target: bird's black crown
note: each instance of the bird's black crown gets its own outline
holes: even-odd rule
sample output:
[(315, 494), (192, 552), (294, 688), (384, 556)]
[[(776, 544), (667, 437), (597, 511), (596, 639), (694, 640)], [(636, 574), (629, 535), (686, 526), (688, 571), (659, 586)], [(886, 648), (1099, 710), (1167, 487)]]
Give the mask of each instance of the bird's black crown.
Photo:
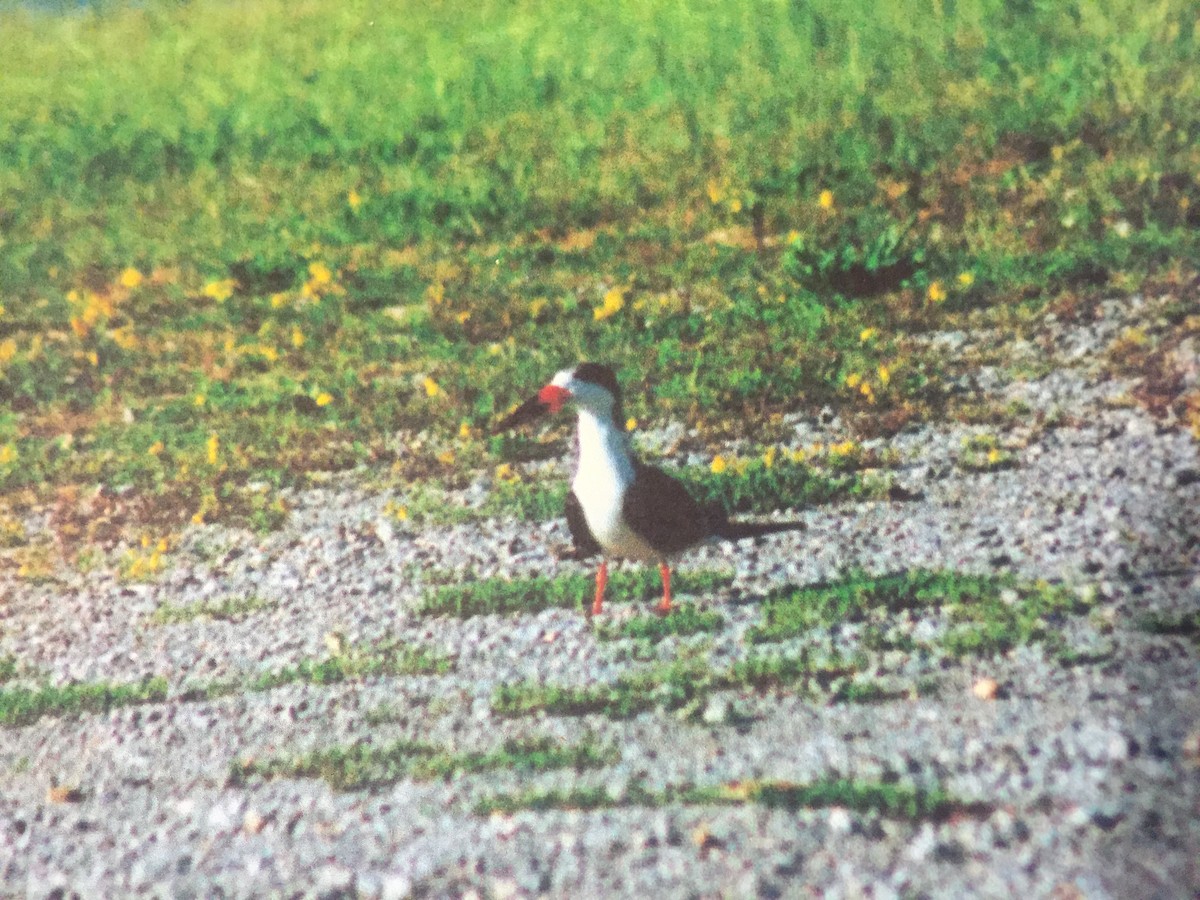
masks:
[(618, 400), (620, 399), (620, 389), (613, 369), (607, 365), (598, 363), (586, 362), (577, 366), (574, 371), (574, 377), (578, 380), (595, 384), (606, 389)]

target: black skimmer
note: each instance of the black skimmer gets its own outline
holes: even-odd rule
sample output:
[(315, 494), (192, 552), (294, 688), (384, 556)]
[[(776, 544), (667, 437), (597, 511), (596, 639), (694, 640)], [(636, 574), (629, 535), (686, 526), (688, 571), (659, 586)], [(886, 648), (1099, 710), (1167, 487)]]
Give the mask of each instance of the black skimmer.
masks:
[(598, 363), (586, 363), (558, 372), (552, 381), (514, 410), (494, 430), (502, 431), (559, 410), (572, 401), (578, 412), (575, 465), (566, 505), (566, 518), (578, 559), (601, 554), (592, 613), (601, 612), (607, 579), (607, 556), (658, 563), (662, 578), (663, 595), (657, 611), (664, 614), (671, 609), (670, 559), (690, 547), (709, 539), (735, 540), (804, 527), (798, 522), (753, 523), (731, 522), (720, 505), (702, 505), (694, 499), (680, 481), (636, 458), (630, 445), (619, 386), (612, 368)]

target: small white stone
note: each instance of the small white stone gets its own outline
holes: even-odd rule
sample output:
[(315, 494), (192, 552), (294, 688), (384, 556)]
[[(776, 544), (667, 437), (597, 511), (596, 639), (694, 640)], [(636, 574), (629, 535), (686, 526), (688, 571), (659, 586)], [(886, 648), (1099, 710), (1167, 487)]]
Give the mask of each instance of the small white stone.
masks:
[(852, 829), (852, 821), (848, 811), (842, 807), (834, 807), (829, 811), (828, 818), (829, 829), (837, 834), (848, 834)]

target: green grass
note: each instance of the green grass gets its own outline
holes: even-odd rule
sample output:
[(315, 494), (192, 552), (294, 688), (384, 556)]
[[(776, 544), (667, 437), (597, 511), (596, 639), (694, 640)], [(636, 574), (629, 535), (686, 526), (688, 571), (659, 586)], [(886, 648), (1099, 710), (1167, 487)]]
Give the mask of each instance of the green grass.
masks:
[[(493, 695), (492, 708), (497, 715), (515, 717), (543, 714), (561, 716), (598, 714), (614, 719), (625, 719), (651, 709), (677, 711), (682, 718), (693, 719), (699, 717), (708, 698), (715, 692), (722, 690), (785, 688), (838, 702), (857, 702), (865, 697), (865, 690), (847, 690), (844, 695), (829, 694), (830, 688), (855, 675), (862, 667), (861, 661), (848, 661), (837, 658), (813, 658), (808, 652), (795, 656), (753, 656), (724, 668), (715, 668), (699, 660), (687, 658), (625, 674), (610, 684), (582, 687), (531, 681), (497, 687)], [(870, 702), (883, 698), (871, 695)]]
[(260, 691), (271, 690), (290, 683), (301, 682), (324, 685), (375, 678), (412, 675), (438, 675), (447, 673), (454, 667), (453, 659), (421, 647), (386, 644), (366, 649), (351, 647), (322, 659), (306, 659), (276, 671), (265, 672), (250, 681), (249, 690)]
[(566, 499), (569, 488), (565, 477), (556, 483), (546, 484), (542, 482), (515, 482), (501, 481), (496, 483), (479, 511), (483, 515), (504, 517), (525, 521), (544, 521), (563, 517)]
[(597, 627), (597, 637), (603, 640), (636, 639), (655, 643), (669, 636), (685, 636), (719, 631), (725, 625), (725, 618), (719, 613), (712, 611), (700, 611), (693, 604), (674, 605), (667, 615), (641, 615), (618, 623), (600, 622)]
[(943, 820), (953, 815), (983, 815), (986, 811), (985, 805), (964, 803), (939, 789), (920, 790), (893, 783), (877, 783), (831, 778), (807, 784), (773, 781), (754, 781), (707, 787), (677, 788), (653, 792), (637, 782), (631, 783), (622, 793), (615, 795), (604, 788), (576, 788), (565, 790), (530, 789), (522, 792), (485, 798), (476, 805), (477, 815), (510, 814), (525, 810), (592, 810), (625, 807), (658, 807), (673, 804), (692, 806), (755, 804), (793, 812), (803, 809), (839, 807), (862, 813), (876, 813), (887, 818), (911, 821)]
[(615, 748), (601, 746), (589, 738), (576, 745), (560, 746), (548, 737), (509, 741), (495, 751), (458, 753), (439, 749), (423, 743), (402, 740), (379, 746), (362, 743), (346, 747), (333, 747), (291, 757), (284, 756), (261, 760), (237, 760), (230, 767), (230, 782), (239, 786), (254, 778), (312, 778), (324, 780), (332, 789), (340, 791), (372, 790), (382, 788), (408, 778), (416, 780), (448, 779), (459, 776), (501, 770), (533, 773), (569, 768), (578, 771), (606, 766), (620, 758)]
[(703, 503), (720, 503), (729, 513), (764, 513), (787, 508), (801, 508), (846, 500), (884, 499), (888, 496), (891, 483), (889, 476), (866, 475), (855, 472), (840, 474), (823, 472), (806, 463), (781, 460), (768, 465), (760, 458), (755, 458), (716, 474), (710, 468), (684, 469), (679, 473), (695, 497)]
[(591, 768), (601, 768), (619, 760), (620, 755), (614, 746), (601, 746), (589, 738), (578, 744), (563, 746), (548, 738), (536, 738), (529, 740), (508, 741), (500, 749), (488, 752), (448, 753), (444, 752), (426, 757), (417, 762), (413, 770), (414, 777), (421, 779), (447, 778), (496, 770), (507, 770), (532, 773), (568, 768), (580, 771)]
[(855, 571), (839, 580), (817, 586), (786, 589), (769, 597), (764, 605), (762, 623), (750, 632), (750, 640), (761, 643), (780, 641), (802, 636), (815, 628), (829, 628), (845, 622), (867, 623), (868, 629), (863, 642), (876, 650), (892, 644), (887, 635), (889, 617), (912, 610), (939, 608), (948, 614), (952, 624), (938, 642), (944, 649), (957, 656), (986, 656), (1029, 643), (1043, 643), (1053, 651), (1065, 649), (1055, 623), (1065, 616), (1088, 611), (1088, 602), (1067, 589), (1042, 583), (1023, 583), (1009, 576), (983, 576), (944, 571), (916, 570), (876, 577)]
[[(582, 609), (594, 596), (594, 578), (583, 574), (568, 574), (551, 578), (542, 576), (517, 579), (496, 578), (437, 586), (428, 591), (416, 607), (417, 615), (429, 617), (443, 615), (464, 618), (480, 615), (521, 613), (528, 614), (551, 608)], [(648, 600), (662, 594), (659, 573), (650, 567), (610, 572), (606, 595), (609, 600), (635, 602)], [(676, 594), (702, 594), (714, 591), (731, 583), (734, 574), (724, 571), (697, 570), (674, 573), (673, 588)]]
[(422, 743), (402, 740), (378, 747), (368, 744), (357, 744), (347, 747), (335, 747), (289, 757), (283, 756), (261, 760), (238, 760), (230, 765), (230, 784), (241, 785), (253, 778), (271, 779), (284, 778), (324, 780), (334, 790), (344, 791), (372, 789), (392, 784), (409, 776), (415, 761), (436, 753), (434, 749)]
[(160, 702), (166, 699), (168, 686), (165, 678), (157, 677), (135, 684), (115, 685), (103, 682), (70, 684), (37, 688), (12, 687), (0, 688), (0, 727), (17, 727), (27, 725), (45, 717), (59, 717), (102, 712), (124, 706)]
[(277, 602), (252, 595), (247, 597), (213, 600), (185, 605), (178, 605), (167, 602), (160, 604), (151, 617), (150, 622), (156, 625), (178, 624), (202, 618), (232, 622), (240, 622), (261, 611), (274, 608)]
[(0, 656), (0, 685), (15, 678), (18, 672), (18, 664), (16, 658), (10, 655)]
[[(280, 491), (319, 473), (369, 465), (411, 479), (465, 480), (503, 455), (478, 434), (561, 365), (583, 357), (613, 362), (627, 387), (628, 413), (643, 421), (681, 418), (714, 434), (766, 424), (775, 414), (830, 405), (863, 427), (892, 427), (941, 411), (946, 361), (911, 348), (907, 333), (960, 325), (963, 314), (1036, 306), (1054, 293), (1128, 289), (1149, 271), (1180, 291), (1199, 257), (1194, 11), (1187, 1), (1051, 5), (905, 0), (880, 10), (838, 3), (625, 3), (585, 12), (556, 3), (341, 6), (328, 0), (109, 5), (77, 16), (0, 10), (6, 49), (0, 128), (0, 409), (0, 494), (28, 505), (68, 484), (124, 488), (104, 530), (216, 520), (269, 531), (287, 518)], [(802, 502), (826, 489), (799, 471), (769, 494)], [(542, 518), (555, 499), (550, 491), (501, 499), (519, 515)], [(755, 509), (757, 487), (732, 503)]]

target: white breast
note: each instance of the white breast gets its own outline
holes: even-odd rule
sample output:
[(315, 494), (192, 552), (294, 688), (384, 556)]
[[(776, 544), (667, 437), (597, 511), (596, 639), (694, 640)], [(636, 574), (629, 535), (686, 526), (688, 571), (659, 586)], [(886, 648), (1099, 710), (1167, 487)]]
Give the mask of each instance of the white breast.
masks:
[(624, 523), (622, 505), (626, 491), (634, 479), (635, 472), (624, 434), (589, 411), (581, 409), (579, 415), (579, 464), (572, 485), (592, 534), (608, 555), (648, 561), (658, 559), (659, 555)]

